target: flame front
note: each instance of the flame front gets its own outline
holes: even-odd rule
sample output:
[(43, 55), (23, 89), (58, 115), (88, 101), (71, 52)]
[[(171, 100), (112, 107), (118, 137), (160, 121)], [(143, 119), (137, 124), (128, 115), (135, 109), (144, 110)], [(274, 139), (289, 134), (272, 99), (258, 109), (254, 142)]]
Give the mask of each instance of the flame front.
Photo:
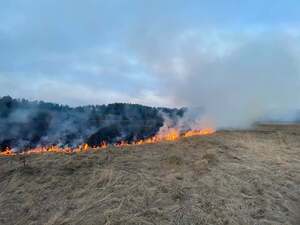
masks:
[(205, 135), (209, 135), (214, 133), (216, 131), (212, 128), (205, 128), (207, 129), (197, 130), (192, 130), (186, 132), (186, 134), (185, 132), (183, 136), (186, 137), (198, 136)]
[(7, 148), (2, 152), (0, 152), (0, 156), (14, 156), (15, 154), (11, 149)]
[[(200, 136), (213, 134), (216, 131), (212, 128), (207, 128), (199, 130), (192, 130), (181, 133), (178, 129), (174, 128), (170, 128), (166, 132), (162, 132), (152, 137), (146, 139), (140, 140), (131, 143), (125, 142), (127, 141), (122, 141), (113, 145), (113, 146), (118, 147), (134, 146), (136, 145), (153, 144), (158, 143), (164, 141), (176, 141), (182, 138), (190, 137), (195, 136)], [(62, 153), (69, 154), (74, 153), (85, 152), (91, 149), (97, 150), (106, 148), (109, 146), (107, 142), (103, 142), (98, 146), (94, 146), (92, 147), (85, 143), (75, 148), (67, 147), (60, 147), (55, 145), (47, 147), (38, 147), (19, 153), (20, 154), (28, 154), (51, 153)], [(17, 153), (11, 149), (7, 148), (4, 151), (0, 152), (0, 156), (4, 156), (8, 157), (17, 155)]]

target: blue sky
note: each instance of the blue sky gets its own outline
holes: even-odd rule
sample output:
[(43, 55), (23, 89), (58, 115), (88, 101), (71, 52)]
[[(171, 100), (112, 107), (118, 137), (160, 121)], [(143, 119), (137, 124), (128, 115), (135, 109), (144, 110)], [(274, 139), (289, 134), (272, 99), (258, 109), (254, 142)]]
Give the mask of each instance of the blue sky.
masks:
[[(0, 95), (10, 95), (14, 97), (44, 100), (73, 105), (100, 104), (115, 102), (130, 102), (158, 106), (203, 105), (215, 110), (215, 106), (210, 103), (225, 103), (240, 111), (244, 106), (232, 106), (230, 102), (253, 102), (257, 105), (267, 104), (276, 108), (290, 108), (295, 105), (300, 106), (299, 101), (300, 97), (297, 91), (299, 87), (300, 5), (299, 1), (243, 0), (212, 1), (142, 0), (88, 0), (82, 1), (60, 0), (0, 0)], [(264, 99), (258, 103), (256, 99)], [(279, 88), (283, 93), (278, 93)]]

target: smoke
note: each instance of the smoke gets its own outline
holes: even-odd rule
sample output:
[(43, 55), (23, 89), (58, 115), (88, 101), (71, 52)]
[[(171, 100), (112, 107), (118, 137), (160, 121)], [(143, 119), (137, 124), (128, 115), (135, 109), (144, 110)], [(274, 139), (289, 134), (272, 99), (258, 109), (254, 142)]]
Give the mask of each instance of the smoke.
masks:
[(287, 33), (271, 31), (254, 34), (246, 34), (238, 36), (225, 35), (221, 33), (215, 33), (213, 37), (211, 35), (194, 32), (188, 32), (173, 38), (171, 42), (163, 42), (164, 46), (157, 44), (161, 41), (158, 36), (154, 41), (158, 46), (150, 52), (143, 48), (146, 43), (135, 46), (139, 57), (149, 70), (149, 72), (160, 79), (162, 84), (161, 95), (172, 97), (175, 105), (183, 105), (193, 109), (190, 113), (187, 113), (179, 126), (196, 126), (200, 128), (212, 124), (217, 128), (245, 128), (258, 121), (271, 119), (271, 115), (275, 112), (279, 115), (275, 119), (283, 121), (285, 115), (297, 111), (300, 107), (300, 96), (299, 49), (298, 45), (300, 37)]
[[(177, 124), (181, 127), (203, 126), (213, 123), (217, 128), (230, 127), (247, 127), (257, 120), (268, 119), (268, 115), (278, 113), (277, 119), (285, 119), (285, 115), (292, 115), (300, 107), (299, 98), (299, 70), (300, 40), (298, 7), (291, 2), (257, 1), (240, 1), (233, 4), (226, 1), (192, 1), (188, 4), (181, 0), (125, 1), (112, 0), (108, 1), (65, 1), (58, 3), (48, 0), (32, 3), (19, 0), (13, 4), (1, 2), (0, 47), (0, 95), (6, 95), (58, 102), (75, 106), (90, 104), (105, 104), (115, 102), (131, 102), (155, 106), (169, 106), (193, 108), (189, 116)], [(194, 113), (194, 108), (200, 108), (199, 114)]]
[(184, 113), (183, 109), (156, 108), (133, 104), (128, 104), (118, 103), (107, 105), (89, 106), (85, 106), (73, 108), (52, 103), (38, 102), (32, 102), (25, 100), (17, 100), (7, 96), (0, 99), (0, 151), (7, 148), (12, 148), (16, 151), (21, 151), (40, 146), (50, 146), (54, 145), (62, 147), (76, 147), (86, 142), (89, 146), (98, 146), (104, 142), (110, 144), (114, 144), (123, 141), (130, 143), (136, 141), (145, 139), (154, 136), (163, 125), (165, 117), (169, 122), (173, 121), (173, 127)]

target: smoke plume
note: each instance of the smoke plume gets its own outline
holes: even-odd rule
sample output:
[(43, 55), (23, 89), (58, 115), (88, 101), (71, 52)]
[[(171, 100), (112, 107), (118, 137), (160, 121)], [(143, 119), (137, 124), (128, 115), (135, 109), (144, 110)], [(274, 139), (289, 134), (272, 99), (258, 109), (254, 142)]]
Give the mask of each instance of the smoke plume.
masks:
[[(256, 35), (246, 35), (241, 38), (217, 36), (212, 43), (206, 44), (204, 35), (199, 33), (185, 34), (164, 46), (160, 46), (149, 53), (142, 48), (145, 43), (137, 47), (137, 51), (150, 72), (161, 79), (162, 84), (161, 95), (172, 97), (175, 105), (184, 105), (194, 110), (183, 122), (186, 126), (190, 120), (189, 126), (197, 124), (201, 127), (208, 123), (213, 124), (217, 128), (243, 128), (261, 120), (271, 120), (271, 115), (279, 121), (288, 119), (284, 115), (297, 112), (300, 107), (300, 99), (299, 48), (295, 47), (300, 38), (291, 35), (273, 32), (267, 32)], [(200, 116), (197, 116), (197, 107)], [(156, 43), (160, 42), (159, 38)]]

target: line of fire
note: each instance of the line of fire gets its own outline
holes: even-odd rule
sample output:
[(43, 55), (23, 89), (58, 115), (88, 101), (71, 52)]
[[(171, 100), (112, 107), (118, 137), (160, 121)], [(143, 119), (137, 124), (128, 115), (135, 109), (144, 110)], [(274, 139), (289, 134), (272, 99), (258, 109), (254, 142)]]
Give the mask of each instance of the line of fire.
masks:
[[(166, 132), (162, 133), (158, 133), (158, 134), (152, 137), (132, 142), (123, 141), (116, 143), (112, 144), (112, 146), (120, 148), (128, 146), (132, 146), (150, 144), (154, 144), (165, 141), (176, 141), (182, 138), (197, 136), (210, 135), (214, 133), (215, 129), (211, 128), (207, 128), (199, 130), (190, 130), (185, 132), (181, 132), (177, 129), (173, 128), (169, 128)], [(56, 145), (48, 146), (41, 146), (21, 151), (15, 151), (14, 149), (8, 148), (4, 149), (4, 151), (0, 152), (0, 156), (7, 156), (5, 157), (14, 156), (20, 154), (26, 155), (30, 154), (53, 153), (62, 153), (69, 154), (76, 153), (85, 152), (92, 149), (95, 150), (105, 149), (111, 145), (103, 141), (100, 145), (96, 146), (89, 146), (86, 142), (74, 148), (70, 147), (61, 147)]]

